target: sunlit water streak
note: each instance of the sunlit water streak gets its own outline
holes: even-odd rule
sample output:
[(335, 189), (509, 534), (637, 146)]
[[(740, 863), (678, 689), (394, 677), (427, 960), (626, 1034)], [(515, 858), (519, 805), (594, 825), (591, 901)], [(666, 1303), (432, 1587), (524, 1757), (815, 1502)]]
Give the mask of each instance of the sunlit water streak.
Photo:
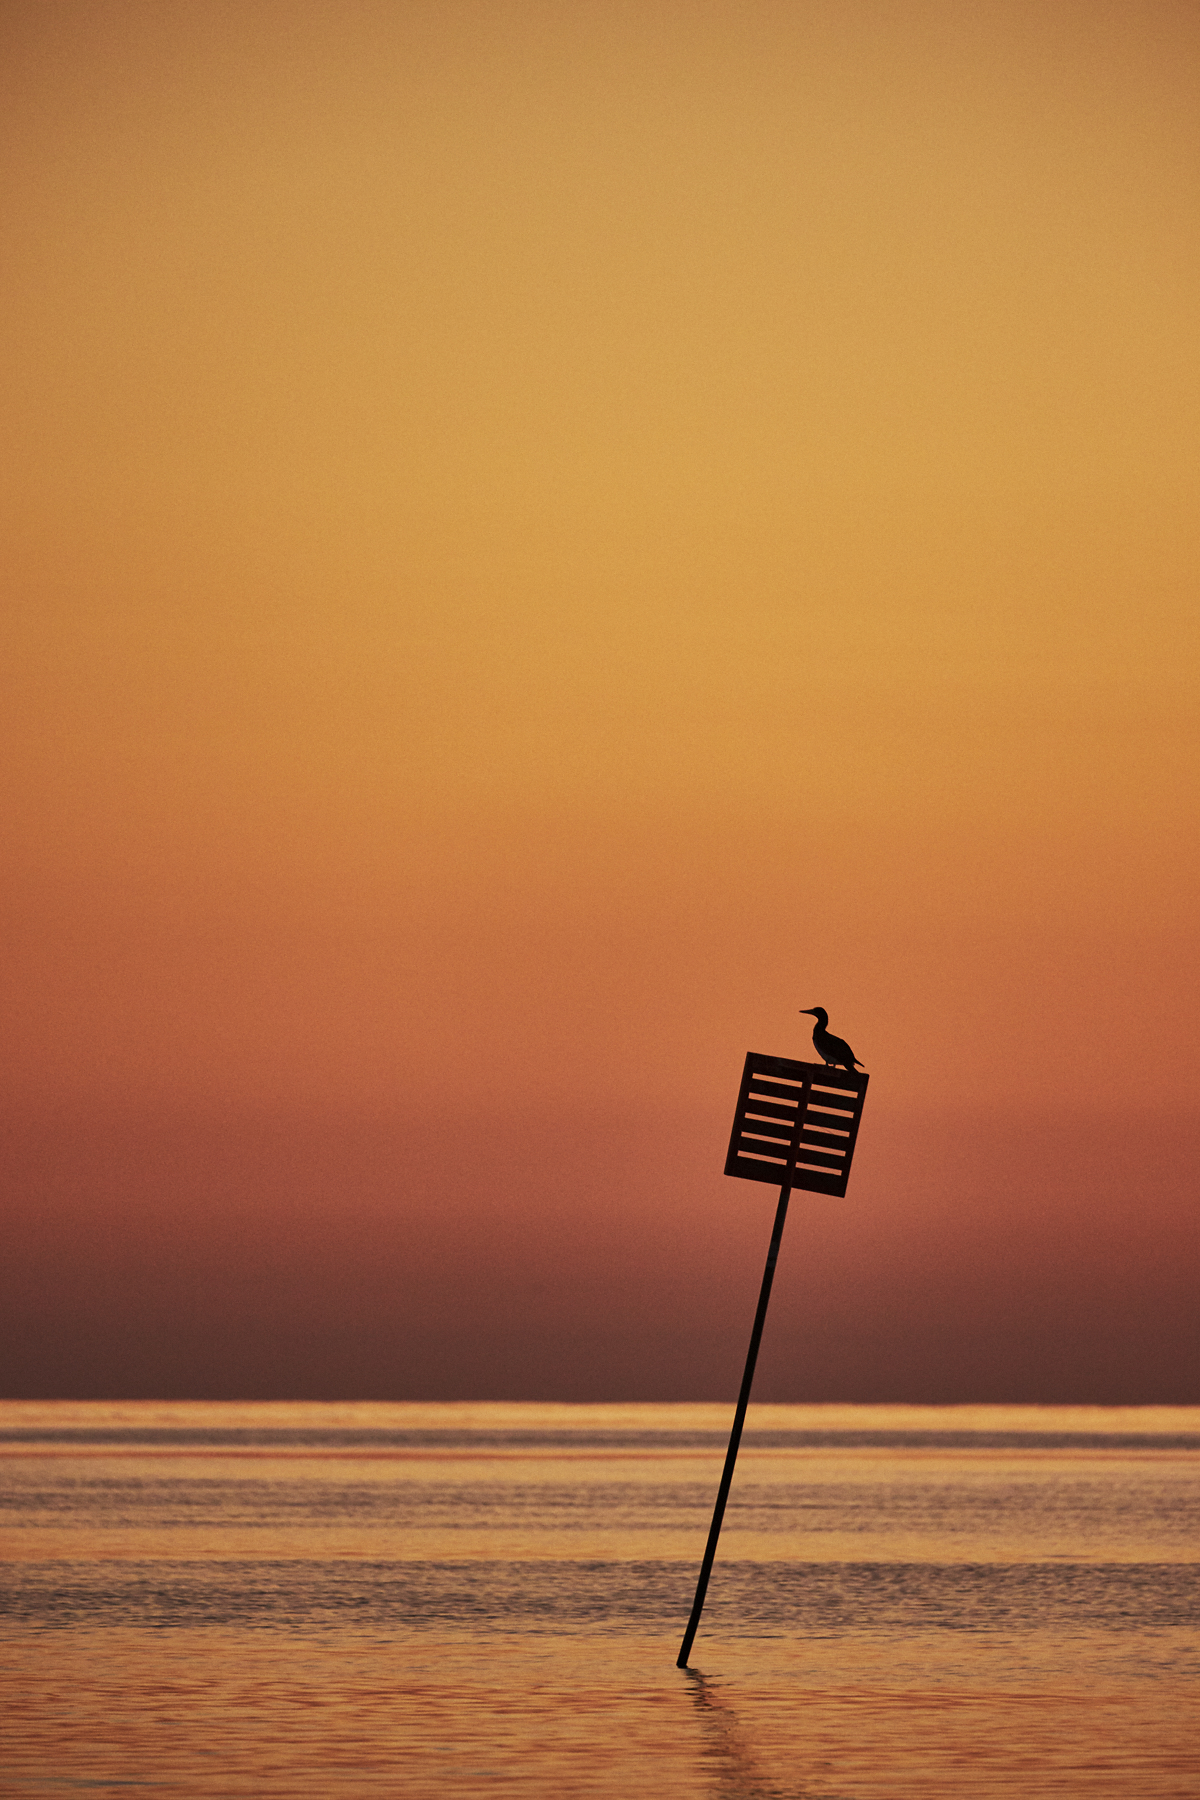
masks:
[(0, 1407), (3, 1725), (0, 1792), (298, 1796), (657, 1795), (883, 1800), (883, 1796), (1199, 1796), (1200, 1409), (762, 1407), (753, 1411), (691, 1672), (675, 1668), (731, 1414), (728, 1407), (391, 1406), (6, 1404)]

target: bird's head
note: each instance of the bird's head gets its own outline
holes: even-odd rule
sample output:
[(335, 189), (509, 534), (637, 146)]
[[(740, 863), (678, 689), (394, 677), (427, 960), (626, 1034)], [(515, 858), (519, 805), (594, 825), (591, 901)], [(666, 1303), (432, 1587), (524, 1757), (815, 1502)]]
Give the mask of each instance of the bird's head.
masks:
[(802, 1013), (815, 1017), (822, 1028), (826, 1026), (828, 1022), (828, 1015), (825, 1009), (821, 1007), (816, 1007), (808, 1009), (799, 1009)]

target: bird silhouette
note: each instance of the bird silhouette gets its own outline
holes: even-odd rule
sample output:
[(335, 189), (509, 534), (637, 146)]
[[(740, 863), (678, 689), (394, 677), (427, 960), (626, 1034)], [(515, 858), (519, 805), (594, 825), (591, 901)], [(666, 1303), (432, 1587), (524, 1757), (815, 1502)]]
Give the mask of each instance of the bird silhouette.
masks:
[(812, 1034), (814, 1047), (827, 1066), (835, 1067), (842, 1066), (852, 1071), (856, 1067), (861, 1067), (847, 1042), (827, 1031), (828, 1015), (822, 1006), (809, 1009), (800, 1009), (802, 1013), (815, 1017), (817, 1021)]

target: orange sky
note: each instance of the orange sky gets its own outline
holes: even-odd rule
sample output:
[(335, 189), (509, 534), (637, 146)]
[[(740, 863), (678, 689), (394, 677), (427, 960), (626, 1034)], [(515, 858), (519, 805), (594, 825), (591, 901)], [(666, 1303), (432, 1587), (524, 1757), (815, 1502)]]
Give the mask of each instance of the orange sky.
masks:
[(689, 4), (259, 0), (90, 5), (11, 0), (0, 15), (4, 390), (0, 397), (6, 1025), (0, 1056), (12, 1117), (153, 1107), (421, 1114), (455, 1101), (504, 1119), (546, 1108), (731, 1107), (744, 1049), (805, 1054), (801, 1006), (823, 1003), (871, 1071), (876, 1110), (1058, 1108), (1194, 1109), (1197, 451), (1200, 416), (1200, 22), (1191, 4), (695, 0)]

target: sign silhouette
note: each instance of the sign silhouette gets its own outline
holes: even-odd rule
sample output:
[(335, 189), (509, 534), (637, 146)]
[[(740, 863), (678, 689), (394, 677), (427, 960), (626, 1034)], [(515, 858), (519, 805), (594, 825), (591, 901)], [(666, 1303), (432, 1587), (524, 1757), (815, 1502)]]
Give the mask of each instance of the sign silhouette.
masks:
[[(685, 1669), (703, 1607), (733, 1475), (789, 1201), (794, 1187), (837, 1197), (845, 1195), (869, 1078), (865, 1072), (828, 1063), (808, 1063), (751, 1052), (746, 1058), (724, 1173), (781, 1187), (738, 1403), (692, 1609), (676, 1665)], [(826, 1052), (818, 1037), (824, 1034), (826, 1015), (822, 1012), (813, 1038), (820, 1053)], [(849, 1050), (840, 1039), (830, 1039), (839, 1049)]]

